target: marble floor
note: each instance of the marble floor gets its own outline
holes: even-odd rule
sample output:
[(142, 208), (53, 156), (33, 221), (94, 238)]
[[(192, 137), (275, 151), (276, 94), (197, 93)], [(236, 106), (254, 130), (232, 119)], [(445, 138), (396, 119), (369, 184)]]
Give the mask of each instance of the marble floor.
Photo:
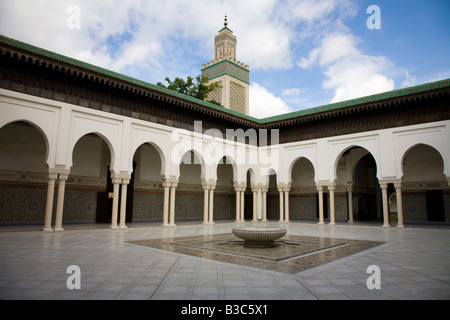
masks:
[[(179, 223), (175, 228), (164, 228), (157, 224), (130, 224), (127, 230), (112, 230), (105, 226), (66, 226), (64, 232), (44, 233), (33, 227), (0, 227), (0, 299), (69, 299), (206, 300), (319, 300), (328, 299), (351, 300), (369, 300), (400, 299), (413, 300), (450, 299), (450, 229), (430, 226), (424, 227), (407, 226), (403, 229), (354, 224), (318, 225), (314, 223), (291, 222), (282, 225), (288, 229), (287, 239), (296, 240), (303, 238), (326, 239), (341, 244), (342, 238), (348, 243), (376, 243), (376, 245), (363, 248), (309, 267), (291, 271), (264, 268), (236, 262), (243, 257), (235, 254), (235, 259), (214, 259), (175, 250), (138, 244), (143, 241), (200, 237), (219, 238), (230, 233), (236, 222), (220, 222), (213, 225), (190, 223)], [(79, 282), (82, 288), (70, 290), (67, 283), (72, 274), (67, 272), (67, 267), (77, 265), (80, 271)], [(367, 269), (373, 265), (378, 266), (380, 289), (368, 289), (367, 282), (372, 275)]]

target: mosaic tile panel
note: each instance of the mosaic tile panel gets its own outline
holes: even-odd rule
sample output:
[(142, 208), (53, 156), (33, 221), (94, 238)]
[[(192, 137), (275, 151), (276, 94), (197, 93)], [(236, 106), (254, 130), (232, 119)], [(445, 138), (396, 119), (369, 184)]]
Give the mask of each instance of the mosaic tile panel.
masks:
[(154, 239), (131, 241), (129, 243), (209, 259), (246, 266), (281, 272), (293, 274), (334, 261), (377, 246), (383, 244), (382, 242), (340, 239), (311, 237), (288, 235), (277, 241), (275, 248), (244, 248), (244, 242), (232, 234), (217, 234), (212, 235), (159, 239)]

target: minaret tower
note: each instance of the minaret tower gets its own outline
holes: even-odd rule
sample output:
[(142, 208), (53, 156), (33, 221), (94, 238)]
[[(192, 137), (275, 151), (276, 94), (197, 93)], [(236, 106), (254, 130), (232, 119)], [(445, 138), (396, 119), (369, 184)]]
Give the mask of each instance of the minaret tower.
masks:
[(217, 82), (221, 85), (220, 89), (214, 91), (209, 95), (209, 99), (215, 100), (221, 104), (226, 108), (248, 115), (249, 113), (249, 66), (236, 60), (236, 56), (237, 40), (232, 31), (228, 27), (227, 16), (225, 16), (224, 26), (215, 37), (215, 45), (214, 60), (206, 64), (202, 64), (202, 76), (208, 77), (210, 83)]

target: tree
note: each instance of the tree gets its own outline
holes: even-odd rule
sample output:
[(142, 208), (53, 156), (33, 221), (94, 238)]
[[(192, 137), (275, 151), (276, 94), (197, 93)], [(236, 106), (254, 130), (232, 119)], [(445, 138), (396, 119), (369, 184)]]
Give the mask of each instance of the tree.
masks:
[(196, 83), (194, 83), (194, 79), (188, 76), (186, 81), (183, 79), (177, 77), (174, 81), (171, 81), (170, 78), (166, 77), (165, 80), (168, 84), (168, 86), (166, 86), (160, 82), (157, 83), (158, 86), (197, 98), (217, 105), (222, 106), (220, 103), (214, 100), (207, 100), (209, 93), (222, 87), (218, 82), (207, 84), (208, 78), (200, 75), (196, 77)]

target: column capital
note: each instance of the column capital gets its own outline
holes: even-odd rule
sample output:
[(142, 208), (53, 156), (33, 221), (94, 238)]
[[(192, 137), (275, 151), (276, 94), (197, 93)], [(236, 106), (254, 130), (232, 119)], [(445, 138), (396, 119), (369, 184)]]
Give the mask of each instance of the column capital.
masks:
[(55, 173), (49, 172), (48, 177), (49, 180), (57, 180), (58, 176), (58, 173)]
[(401, 189), (402, 187), (402, 182), (401, 180), (399, 181), (395, 181), (394, 184), (395, 189)]
[(388, 188), (388, 184), (390, 183), (389, 181), (379, 180), (379, 184), (381, 189), (386, 189)]
[(115, 184), (121, 184), (122, 180), (121, 178), (112, 178), (112, 183)]
[(166, 181), (162, 183), (162, 186), (165, 188), (170, 188), (170, 187), (172, 183), (170, 182), (169, 182)]
[(67, 173), (68, 174), (62, 173), (60, 173), (59, 176), (59, 181), (64, 181), (68, 180), (69, 174)]

